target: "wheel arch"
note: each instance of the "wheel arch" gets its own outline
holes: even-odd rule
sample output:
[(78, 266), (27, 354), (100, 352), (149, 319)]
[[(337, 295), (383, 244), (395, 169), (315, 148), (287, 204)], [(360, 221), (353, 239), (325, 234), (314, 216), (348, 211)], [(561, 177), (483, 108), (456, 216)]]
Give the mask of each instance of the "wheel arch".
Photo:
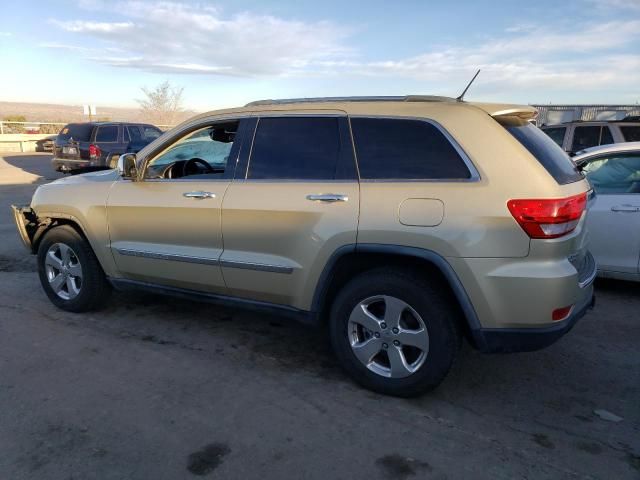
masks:
[(463, 331), (471, 343), (477, 348), (482, 350), (484, 346), (484, 341), (480, 331), (481, 326), (472, 303), (462, 283), (454, 270), (444, 257), (431, 250), (414, 247), (384, 244), (368, 244), (346, 245), (336, 250), (330, 258), (321, 274), (313, 296), (311, 310), (319, 322), (324, 322), (331, 302), (338, 290), (357, 274), (383, 266), (396, 266), (409, 269), (421, 268), (426, 273), (438, 275), (444, 286), (448, 289), (461, 311), (463, 322)]

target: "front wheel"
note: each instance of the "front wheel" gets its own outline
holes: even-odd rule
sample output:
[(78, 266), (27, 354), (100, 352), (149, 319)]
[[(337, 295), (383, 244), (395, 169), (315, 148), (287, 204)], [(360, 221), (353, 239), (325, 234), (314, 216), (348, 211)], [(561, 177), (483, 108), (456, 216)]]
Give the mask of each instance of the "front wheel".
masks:
[(103, 306), (109, 298), (111, 288), (93, 251), (87, 241), (75, 229), (68, 225), (63, 225), (52, 228), (45, 234), (38, 248), (38, 270), (41, 283), (44, 290), (51, 302), (59, 308), (73, 312), (82, 312), (96, 309)]
[(365, 387), (381, 393), (405, 397), (418, 395), (434, 388), (441, 383), (451, 367), (459, 349), (461, 338), (458, 326), (458, 313), (445, 290), (408, 271), (384, 269), (364, 273), (350, 281), (335, 299), (331, 310), (330, 327), (331, 342), (338, 359), (348, 374), (356, 381)]

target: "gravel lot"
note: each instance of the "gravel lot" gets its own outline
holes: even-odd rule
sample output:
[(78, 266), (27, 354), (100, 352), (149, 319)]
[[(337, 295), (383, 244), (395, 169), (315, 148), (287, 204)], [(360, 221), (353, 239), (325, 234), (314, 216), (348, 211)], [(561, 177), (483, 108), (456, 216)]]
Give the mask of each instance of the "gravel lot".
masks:
[[(640, 285), (617, 282), (597, 283), (598, 305), (565, 338), (543, 352), (508, 355), (482, 355), (465, 346), (451, 374), (436, 392), (415, 400), (390, 399), (358, 388), (343, 375), (331, 355), (323, 332), (306, 329), (282, 319), (149, 295), (116, 294), (108, 310), (86, 316), (55, 310), (40, 289), (33, 258), (20, 245), (8, 205), (28, 202), (37, 184), (56, 178), (47, 155), (7, 154), (0, 158), (0, 479), (84, 479), (275, 478), (409, 479), (414, 478), (640, 478)], [(611, 422), (593, 412), (603, 409), (623, 419)]]

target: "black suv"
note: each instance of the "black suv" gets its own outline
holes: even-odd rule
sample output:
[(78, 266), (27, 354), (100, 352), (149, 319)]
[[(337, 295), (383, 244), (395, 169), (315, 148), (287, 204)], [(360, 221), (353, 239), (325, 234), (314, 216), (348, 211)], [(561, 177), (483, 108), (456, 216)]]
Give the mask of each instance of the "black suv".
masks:
[(90, 122), (88, 123), (72, 123), (65, 126), (58, 135), (54, 144), (52, 165), (56, 171), (77, 173), (84, 171), (115, 168), (119, 156), (124, 153), (136, 153), (145, 146), (160, 136), (162, 132), (158, 127), (147, 124), (116, 122)]

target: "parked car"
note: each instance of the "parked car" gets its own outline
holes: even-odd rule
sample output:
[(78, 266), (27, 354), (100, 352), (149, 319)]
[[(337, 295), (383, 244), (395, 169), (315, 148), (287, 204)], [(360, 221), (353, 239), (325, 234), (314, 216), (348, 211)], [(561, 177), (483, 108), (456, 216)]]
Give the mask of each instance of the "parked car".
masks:
[(65, 126), (60, 132), (56, 138), (53, 151), (54, 155), (52, 163), (55, 170), (67, 173), (77, 173), (83, 171), (115, 168), (119, 156), (124, 153), (135, 153), (160, 136), (163, 132), (157, 127), (147, 124), (116, 122), (89, 122), (87, 123), (72, 123)]
[(577, 152), (591, 147), (616, 143), (631, 142), (640, 141), (640, 118), (636, 117), (629, 117), (620, 121), (578, 121), (554, 125), (544, 125), (540, 128), (548, 135), (561, 147), (572, 156)]
[(576, 163), (586, 176), (596, 193), (596, 197), (590, 209), (587, 219), (591, 240), (591, 250), (596, 258), (599, 274), (604, 277), (640, 281), (640, 142), (632, 142), (591, 148), (581, 152), (573, 158)]
[(54, 306), (81, 313), (104, 304), (112, 287), (139, 289), (279, 313), (312, 324), (327, 324), (335, 354), (346, 371), (365, 387), (392, 395), (411, 396), (438, 386), (449, 370), (464, 336), (482, 352), (530, 351), (550, 345), (568, 331), (592, 304), (595, 263), (587, 248), (584, 220), (590, 186), (564, 152), (528, 120), (537, 113), (533, 107), (463, 102), (439, 97), (396, 97), (256, 102), (241, 108), (198, 115), (170, 131), (137, 153), (120, 156), (118, 169), (64, 178), (38, 188), (29, 206), (13, 207), (18, 229), (26, 246), (37, 255), (41, 284)]

